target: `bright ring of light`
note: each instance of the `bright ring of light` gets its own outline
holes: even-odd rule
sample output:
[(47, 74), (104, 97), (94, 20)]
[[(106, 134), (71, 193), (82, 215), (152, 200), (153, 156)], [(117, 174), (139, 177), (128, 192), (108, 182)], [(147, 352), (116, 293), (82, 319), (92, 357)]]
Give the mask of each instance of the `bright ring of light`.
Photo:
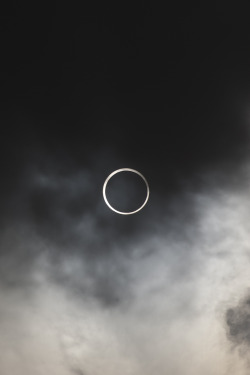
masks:
[[(115, 171), (110, 174), (105, 181), (103, 187), (103, 194), (104, 200), (108, 207), (115, 212), (119, 214), (126, 215), (130, 215), (135, 213), (141, 210), (146, 204), (149, 198), (149, 186), (147, 181), (143, 175), (139, 172), (133, 169), (127, 168), (123, 168)], [(147, 191), (146, 198), (144, 202), (137, 210), (129, 212), (122, 212), (115, 209), (111, 206), (107, 199), (106, 194), (106, 188), (109, 180), (116, 174), (123, 171), (127, 171), (135, 173), (139, 175), (144, 181), (146, 185)]]

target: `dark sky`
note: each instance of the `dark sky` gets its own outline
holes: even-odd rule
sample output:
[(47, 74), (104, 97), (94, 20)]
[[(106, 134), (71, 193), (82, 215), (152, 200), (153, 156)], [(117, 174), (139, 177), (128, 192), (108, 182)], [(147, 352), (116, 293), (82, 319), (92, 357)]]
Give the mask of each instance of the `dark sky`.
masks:
[[(182, 8), (172, 5), (166, 15), (160, 18), (152, 16), (149, 7), (135, 8), (131, 15), (128, 9), (119, 17), (101, 15), (80, 17), (73, 14), (68, 17), (62, 16), (59, 10), (53, 9), (48, 17), (18, 17), (18, 6), (14, 7), (14, 15), (2, 18), (2, 54), (1, 64), (2, 80), (1, 121), (2, 125), (1, 148), (3, 207), (6, 203), (5, 194), (16, 189), (31, 161), (40, 165), (52, 158), (59, 168), (78, 169), (86, 167), (101, 182), (112, 170), (127, 166), (141, 171), (150, 181), (153, 191), (166, 197), (186, 188), (186, 184), (199, 183), (199, 173), (242, 160), (248, 151), (248, 131), (242, 109), (248, 101), (250, 51), (249, 46), (248, 20), (243, 11), (228, 8), (208, 9), (204, 7)], [(90, 165), (98, 160), (103, 165), (97, 177)]]
[[(142, 4), (110, 13), (107, 9), (79, 10), (61, 5), (50, 9), (21, 7), (17, 1), (1, 15), (1, 111), (0, 163), (1, 173), (0, 198), (0, 353), (0, 375), (83, 374), (180, 375), (192, 374), (245, 375), (250, 332), (248, 321), (250, 241), (248, 219), (250, 84), (250, 29), (247, 9), (222, 4), (212, 5), (169, 4), (164, 11)], [(102, 199), (102, 186), (106, 177), (114, 170), (125, 167), (136, 169), (147, 178), (150, 188), (150, 199), (145, 208), (137, 214), (123, 217), (109, 210)], [(122, 201), (123, 191), (114, 192), (113, 201), (126, 206)], [(245, 359), (238, 356), (237, 347)], [(117, 186), (122, 189), (123, 179)], [(197, 359), (197, 349), (202, 355)]]
[[(160, 19), (149, 15), (149, 10), (140, 12), (136, 9), (130, 17), (125, 13), (124, 17), (102, 16), (72, 17), (67, 18), (52, 16), (44, 19), (13, 16), (3, 17), (1, 22), (2, 40), (1, 46), (2, 106), (1, 115), (4, 128), (2, 153), (12, 162), (15, 169), (32, 157), (39, 147), (49, 153), (58, 154), (62, 158), (70, 158), (83, 165), (101, 148), (105, 153), (114, 152), (152, 175), (157, 184), (164, 184), (164, 192), (170, 182), (175, 185), (178, 173), (187, 175), (231, 157), (244, 156), (246, 133), (239, 109), (249, 85), (249, 42), (248, 23), (243, 11), (241, 18), (233, 9), (213, 11), (200, 8), (178, 10), (173, 7), (172, 11)], [(161, 162), (167, 171), (164, 178), (158, 169)]]

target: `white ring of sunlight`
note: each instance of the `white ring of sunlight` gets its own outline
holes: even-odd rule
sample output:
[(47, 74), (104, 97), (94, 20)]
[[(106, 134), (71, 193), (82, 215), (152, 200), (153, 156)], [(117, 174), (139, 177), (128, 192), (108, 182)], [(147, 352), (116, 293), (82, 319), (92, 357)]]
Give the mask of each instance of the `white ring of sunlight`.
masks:
[[(119, 214), (125, 215), (129, 215), (134, 214), (140, 211), (146, 204), (149, 198), (149, 186), (147, 181), (143, 175), (139, 172), (133, 169), (127, 168), (122, 168), (117, 170), (116, 170), (109, 175), (105, 181), (103, 187), (103, 197), (105, 202), (110, 209)], [(146, 198), (143, 204), (137, 209), (133, 211), (129, 212), (122, 212), (117, 210), (111, 206), (107, 199), (106, 194), (106, 189), (108, 182), (114, 175), (123, 171), (127, 171), (135, 173), (139, 175), (144, 181), (146, 185), (147, 191)]]

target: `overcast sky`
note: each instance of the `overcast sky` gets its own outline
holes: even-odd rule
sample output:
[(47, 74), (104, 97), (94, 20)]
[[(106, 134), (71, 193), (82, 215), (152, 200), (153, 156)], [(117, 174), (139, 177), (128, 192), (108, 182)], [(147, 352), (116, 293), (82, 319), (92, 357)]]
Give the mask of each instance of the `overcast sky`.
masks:
[[(125, 11), (122, 17), (98, 15), (63, 17), (54, 10), (45, 19), (19, 17), (17, 5), (1, 20), (2, 59), (1, 64), (1, 137), (0, 160), (1, 174), (0, 199), (0, 375), (118, 375), (248, 375), (250, 362), (250, 188), (250, 31), (244, 9), (170, 8), (164, 18), (153, 17), (146, 7)], [(150, 188), (150, 197), (147, 205), (137, 214), (125, 216), (116, 214), (107, 207), (102, 196), (102, 184), (112, 171), (123, 167), (136, 169), (146, 177)], [(110, 192), (112, 202), (120, 207), (140, 205), (142, 188), (135, 182), (131, 189), (125, 175)]]

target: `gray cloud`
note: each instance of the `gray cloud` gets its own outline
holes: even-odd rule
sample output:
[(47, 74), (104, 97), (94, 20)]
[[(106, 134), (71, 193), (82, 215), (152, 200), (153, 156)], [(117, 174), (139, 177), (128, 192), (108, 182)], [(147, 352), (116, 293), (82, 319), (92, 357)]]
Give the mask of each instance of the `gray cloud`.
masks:
[[(112, 213), (104, 204), (101, 190), (103, 182), (108, 173), (101, 163), (93, 162), (80, 168), (66, 163), (63, 167), (55, 159), (41, 164), (35, 161), (27, 166), (17, 188), (10, 212), (1, 233), (1, 296), (0, 321), (3, 375), (20, 373), (20, 366), (24, 374), (39, 374), (39, 365), (46, 357), (47, 365), (41, 367), (49, 373), (67, 375), (71, 373), (96, 374), (106, 373), (117, 374), (150, 375), (154, 373), (165, 375), (166, 371), (177, 374), (230, 374), (228, 363), (236, 361), (235, 373), (244, 375), (244, 369), (239, 360), (226, 352), (227, 343), (225, 333), (220, 331), (222, 326), (220, 314), (245, 287), (248, 279), (249, 245), (248, 223), (249, 219), (248, 186), (249, 176), (247, 164), (237, 171), (238, 177), (244, 184), (232, 183), (233, 176), (224, 177), (222, 172), (205, 173), (198, 182), (190, 180), (183, 190), (167, 198), (160, 194), (152, 192), (148, 206), (139, 214), (129, 219)], [(204, 350), (207, 355), (197, 357)]]
[(249, 347), (250, 345), (250, 296), (248, 292), (248, 295), (241, 300), (237, 306), (229, 308), (226, 313), (226, 321), (228, 329), (228, 335), (230, 340), (237, 345), (241, 345)]

